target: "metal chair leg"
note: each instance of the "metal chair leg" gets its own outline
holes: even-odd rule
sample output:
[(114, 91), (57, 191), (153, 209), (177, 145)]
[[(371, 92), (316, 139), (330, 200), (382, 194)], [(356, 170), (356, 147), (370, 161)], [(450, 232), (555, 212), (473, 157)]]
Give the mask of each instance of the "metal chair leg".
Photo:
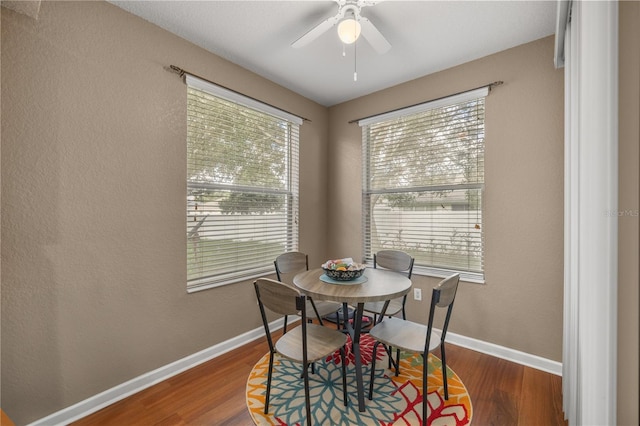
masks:
[(304, 381), (305, 400), (306, 412), (307, 421), (306, 422), (308, 426), (312, 426), (311, 419), (310, 398), (309, 394), (309, 390), (308, 365), (304, 365), (303, 373)]
[(369, 400), (372, 400), (374, 384), (375, 376), (375, 366), (376, 360), (377, 348), (380, 342), (376, 341), (374, 344), (372, 352), (371, 369), (370, 381), (369, 388), (369, 394), (368, 396)]
[(346, 406), (348, 405), (347, 394), (346, 367), (346, 362), (345, 364), (346, 358), (345, 349), (343, 346), (340, 350), (341, 355), (342, 369), (343, 393), (343, 397), (344, 405)]
[(428, 373), (428, 353), (423, 355), (423, 380), (422, 391), (423, 393), (422, 398), (423, 402), (422, 417), (423, 417), (422, 422), (423, 425), (428, 425), (428, 398), (427, 391), (428, 385), (427, 387)]
[(265, 404), (264, 413), (266, 414), (268, 413), (270, 394), (271, 387), (271, 383), (273, 368), (273, 363), (274, 353), (272, 352), (271, 351), (269, 359), (268, 376), (266, 393), (265, 400)]
[(444, 392), (445, 400), (448, 400), (448, 391), (447, 374), (446, 359), (445, 346), (443, 341), (441, 344), (442, 366), (442, 374), (443, 378)]

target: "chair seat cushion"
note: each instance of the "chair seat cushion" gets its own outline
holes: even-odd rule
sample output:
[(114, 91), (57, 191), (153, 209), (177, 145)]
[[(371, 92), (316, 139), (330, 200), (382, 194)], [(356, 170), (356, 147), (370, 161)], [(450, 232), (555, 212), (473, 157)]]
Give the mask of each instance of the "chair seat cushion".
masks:
[[(402, 310), (403, 304), (403, 297), (390, 300), (389, 304), (386, 311), (386, 315), (392, 316), (398, 313)], [(381, 314), (385, 302), (383, 301), (381, 302), (368, 302), (364, 304), (364, 311), (376, 314)]]
[[(319, 315), (321, 318), (336, 312), (340, 309), (342, 305), (336, 302), (322, 301), (317, 301), (313, 300)], [(315, 316), (315, 311), (314, 311), (310, 301), (307, 301), (307, 316)]]
[[(370, 336), (386, 345), (389, 345), (404, 350), (424, 354), (424, 349), (428, 327), (425, 325), (393, 317), (386, 319), (375, 326), (369, 332)], [(436, 349), (440, 345), (441, 333), (432, 329), (429, 351)]]
[[(345, 345), (346, 341), (346, 337), (344, 333), (322, 326), (315, 324), (307, 324), (307, 356), (308, 362), (314, 362), (326, 357)], [(302, 362), (303, 358), (302, 347), (302, 326), (299, 325), (282, 336), (275, 344), (276, 351), (287, 358), (297, 362)]]

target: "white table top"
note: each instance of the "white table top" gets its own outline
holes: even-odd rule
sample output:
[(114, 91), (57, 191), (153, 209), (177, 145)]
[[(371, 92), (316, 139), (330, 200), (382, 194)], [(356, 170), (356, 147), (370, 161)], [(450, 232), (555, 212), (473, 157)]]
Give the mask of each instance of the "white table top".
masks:
[(322, 267), (297, 274), (293, 280), (294, 285), (304, 293), (316, 300), (324, 300), (342, 302), (352, 304), (382, 301), (396, 298), (407, 294), (411, 288), (411, 281), (405, 276), (396, 272), (381, 269), (367, 268), (363, 275), (368, 279), (360, 284), (355, 284), (348, 281), (338, 284), (323, 282), (319, 277), (324, 274)]

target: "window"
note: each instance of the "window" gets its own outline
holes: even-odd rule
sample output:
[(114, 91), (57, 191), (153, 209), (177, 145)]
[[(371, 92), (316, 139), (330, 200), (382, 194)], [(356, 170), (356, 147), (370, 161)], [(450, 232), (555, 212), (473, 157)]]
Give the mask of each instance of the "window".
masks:
[(488, 93), (488, 87), (361, 120), (363, 139), (363, 253), (367, 262), (372, 261), (373, 254), (382, 249), (404, 250), (415, 258), (414, 272), (428, 275), (443, 276), (454, 271), (461, 273), (461, 278), (470, 281), (483, 282), (482, 192), (484, 184), (484, 99)]
[(187, 290), (193, 291), (253, 278), (273, 271), (273, 262), (276, 256), (286, 251), (298, 250), (298, 152), (300, 119), (284, 112), (187, 74), (187, 227)]

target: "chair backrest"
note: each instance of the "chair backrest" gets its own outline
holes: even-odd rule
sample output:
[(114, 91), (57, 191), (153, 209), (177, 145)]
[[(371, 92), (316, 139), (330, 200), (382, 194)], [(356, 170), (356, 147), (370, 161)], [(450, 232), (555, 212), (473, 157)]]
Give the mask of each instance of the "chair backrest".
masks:
[(282, 282), (282, 274), (288, 274), (305, 270), (308, 270), (308, 255), (301, 252), (288, 252), (278, 256), (274, 262), (274, 264), (278, 280)]
[(447, 310), (442, 329), (441, 339), (441, 343), (444, 342), (448, 327), (459, 282), (460, 275), (456, 273), (440, 281), (432, 290), (432, 296), (429, 314), (427, 338), (425, 344), (425, 354), (429, 351), (431, 332), (433, 327), (435, 312), (437, 308), (446, 308)]
[(266, 278), (260, 278), (254, 281), (254, 286), (256, 295), (269, 345), (273, 353), (273, 342), (271, 338), (268, 319), (267, 318), (265, 308), (275, 313), (283, 315), (295, 315), (302, 313), (303, 323), (306, 323), (306, 319), (305, 296), (296, 289), (284, 283)]
[(275, 313), (285, 315), (296, 315), (300, 310), (296, 304), (296, 297), (300, 297), (301, 293), (296, 289), (278, 281), (266, 278), (259, 278), (254, 283), (257, 298), (259, 303), (269, 310)]
[(437, 306), (442, 308), (452, 306), (454, 301), (457, 291), (459, 280), (459, 274), (454, 274), (442, 280), (434, 289), (434, 291), (437, 291)]
[(414, 258), (402, 251), (398, 250), (381, 250), (374, 254), (374, 268), (380, 267), (397, 272), (406, 273), (409, 279), (411, 278), (414, 261)]

